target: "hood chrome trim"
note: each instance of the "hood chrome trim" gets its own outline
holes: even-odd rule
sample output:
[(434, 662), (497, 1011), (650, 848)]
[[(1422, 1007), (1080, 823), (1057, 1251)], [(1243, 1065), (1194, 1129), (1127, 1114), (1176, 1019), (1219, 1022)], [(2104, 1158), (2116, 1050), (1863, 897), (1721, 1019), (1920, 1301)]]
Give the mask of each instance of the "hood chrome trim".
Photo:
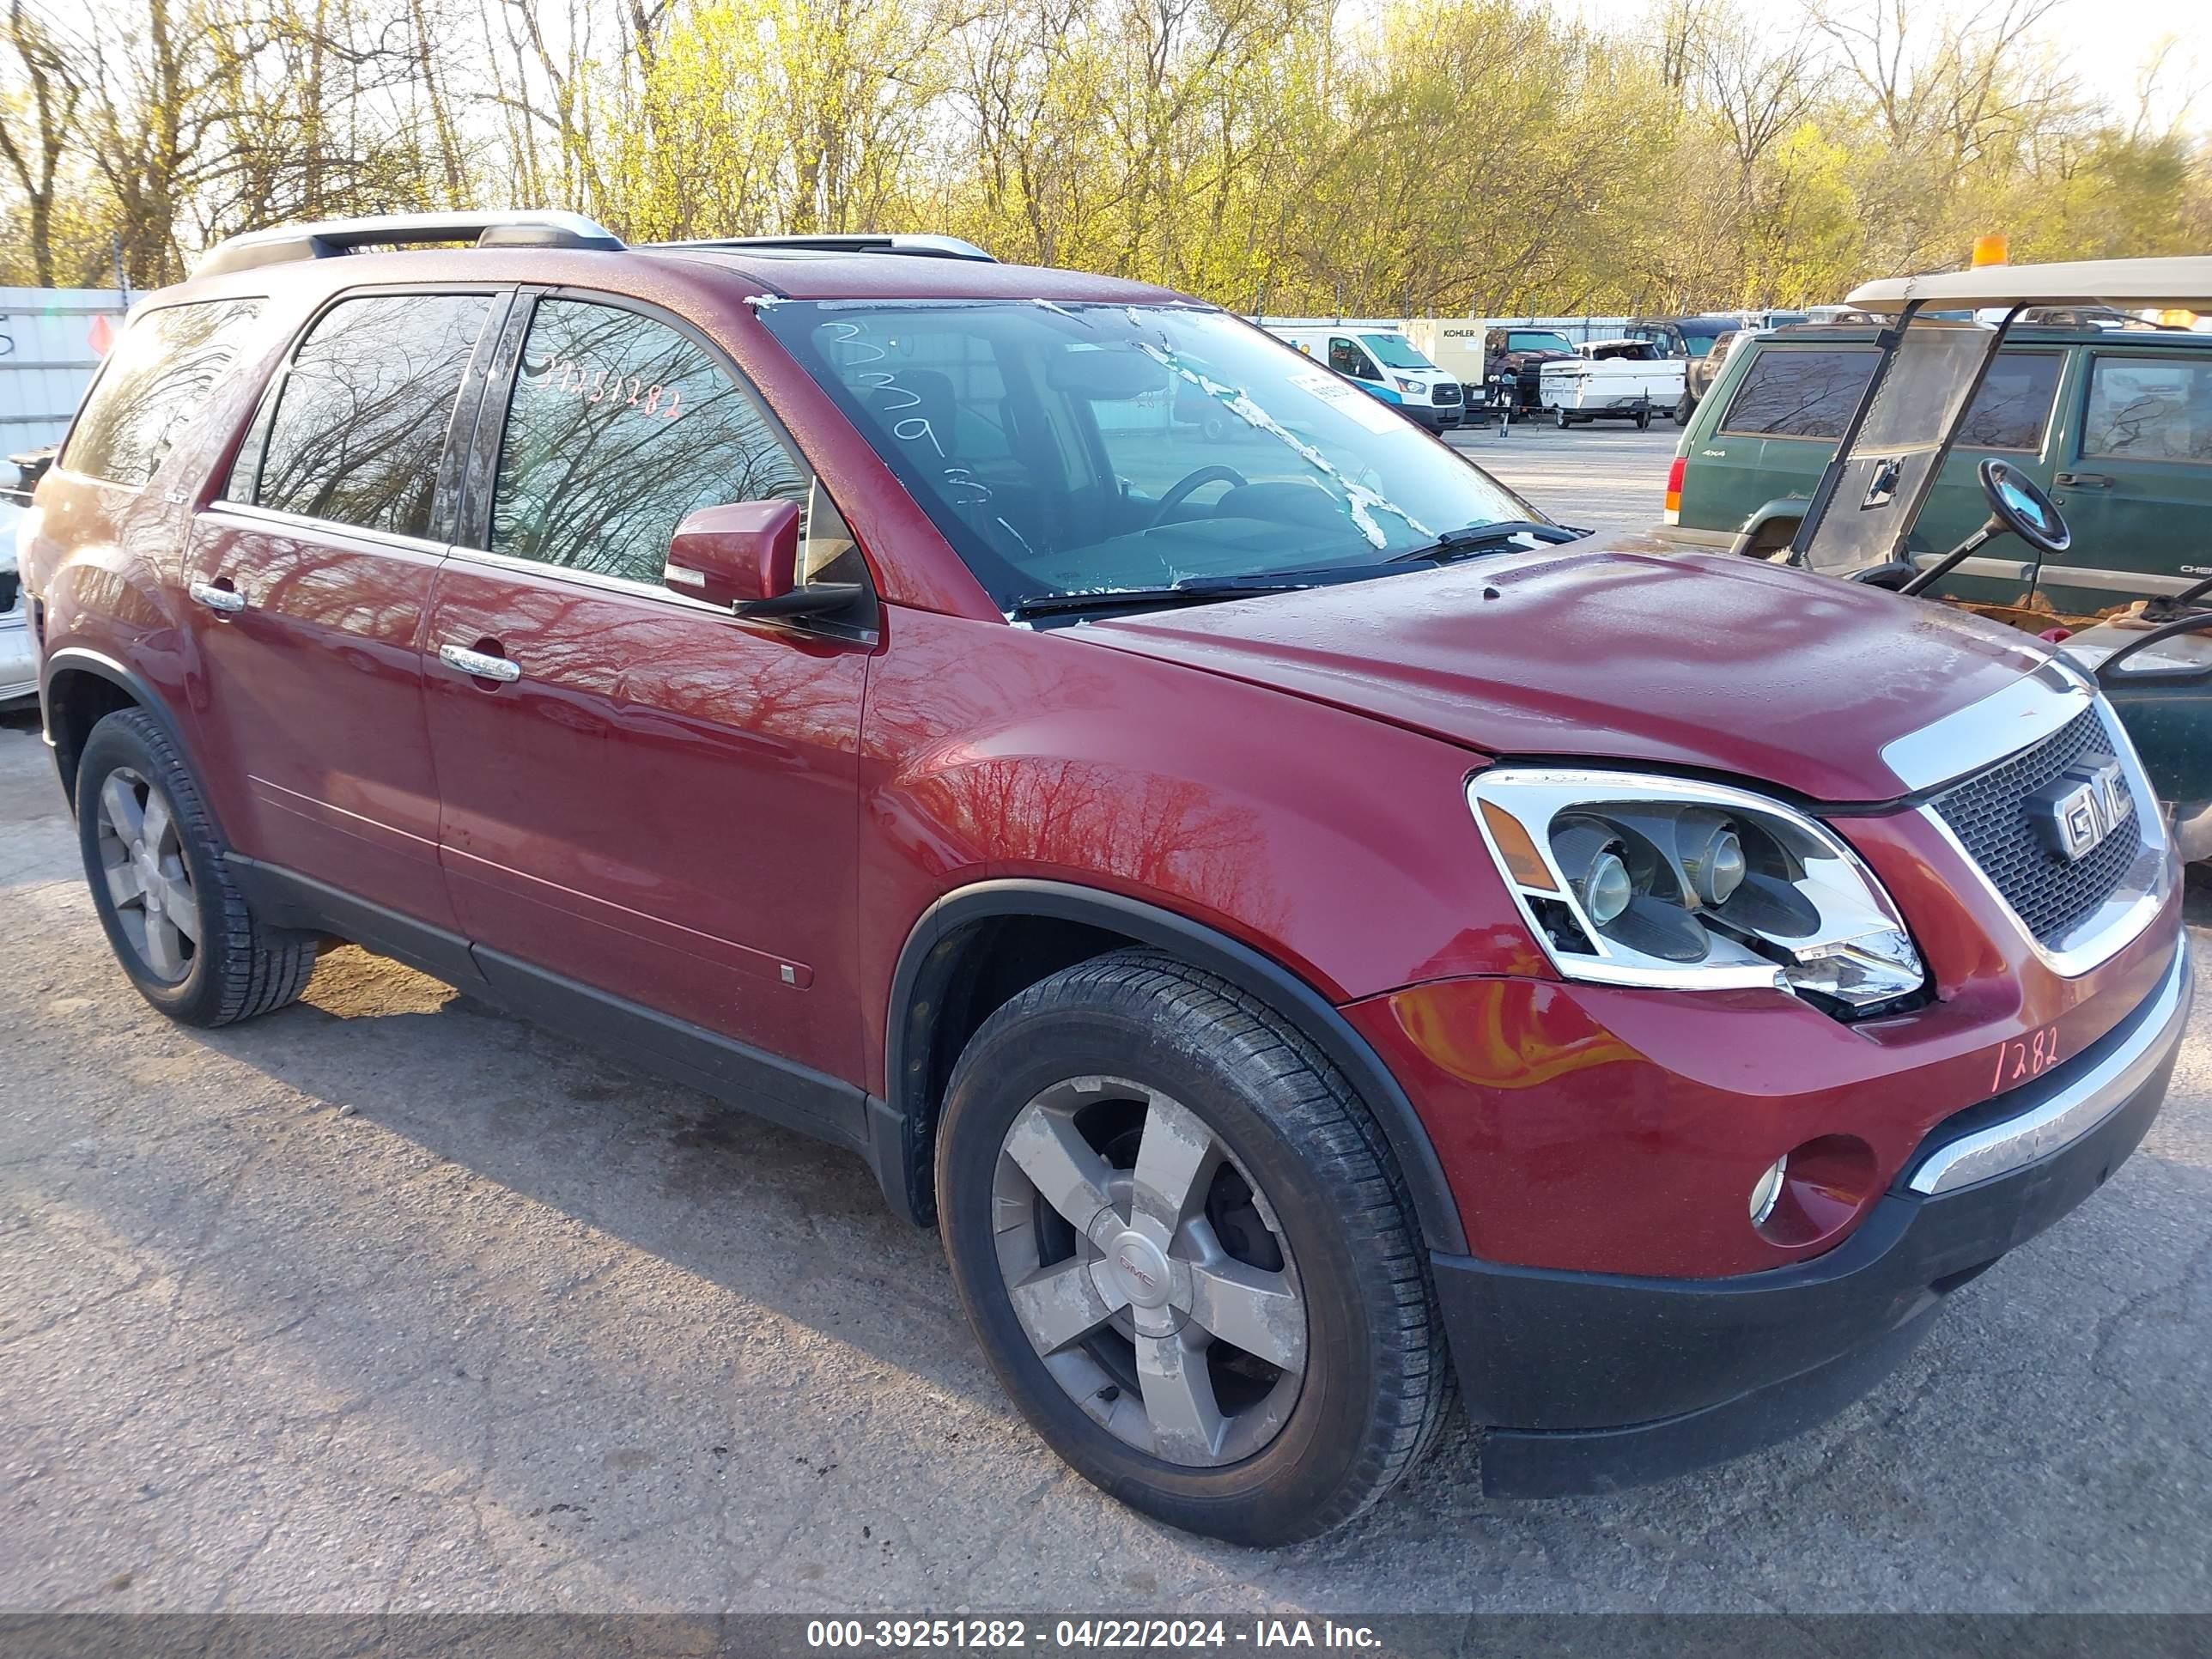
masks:
[(2057, 659), (2053, 659), (2010, 685), (1883, 745), (1879, 756), (1908, 793), (1919, 793), (1978, 772), (2047, 738), (2077, 716), (2094, 702), (2094, 691)]

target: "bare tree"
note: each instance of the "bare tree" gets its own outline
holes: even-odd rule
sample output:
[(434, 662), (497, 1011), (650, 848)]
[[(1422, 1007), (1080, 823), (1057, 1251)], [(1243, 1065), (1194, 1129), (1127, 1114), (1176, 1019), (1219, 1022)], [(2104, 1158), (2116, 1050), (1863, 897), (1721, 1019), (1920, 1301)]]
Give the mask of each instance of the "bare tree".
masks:
[(31, 15), (24, 0), (10, 0), (6, 42), (28, 88), (27, 119), (0, 102), (0, 159), (4, 159), (26, 202), (33, 267), (40, 286), (53, 286), (57, 278), (53, 220), (58, 176), (64, 155), (77, 136), (76, 121), (83, 91), (67, 50), (46, 24)]

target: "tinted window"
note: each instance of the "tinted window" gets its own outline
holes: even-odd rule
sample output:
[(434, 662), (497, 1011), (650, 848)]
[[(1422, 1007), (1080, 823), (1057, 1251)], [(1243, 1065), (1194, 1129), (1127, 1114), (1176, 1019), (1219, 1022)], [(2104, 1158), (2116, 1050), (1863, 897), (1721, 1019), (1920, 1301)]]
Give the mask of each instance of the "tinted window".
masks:
[[(1837, 440), (1856, 407), (1876, 360), (1873, 347), (1815, 349), (1766, 349), (1753, 360), (1719, 428), (1723, 433)], [(2039, 450), (2063, 360), (2058, 352), (2007, 352), (1993, 363), (1955, 440), (1958, 448)]]
[(2094, 359), (2081, 447), (2083, 455), (2110, 459), (2212, 463), (2212, 362), (2100, 356)]
[(1755, 356), (1723, 418), (1719, 429), (1726, 433), (1833, 440), (1839, 437), (1871, 374), (1877, 356), (1870, 347), (1848, 349), (1772, 349)]
[(2040, 451), (2063, 359), (2059, 353), (2004, 352), (1991, 365), (1957, 437), (1957, 447), (1978, 450), (2001, 449)]
[(295, 355), (276, 394), (253, 498), (260, 506), (416, 538), (428, 536), (440, 455), (470, 354), (492, 306), (489, 295), (389, 295), (343, 301), (319, 320)]
[(690, 512), (708, 505), (779, 498), (805, 504), (811, 478), (775, 431), (761, 405), (698, 344), (666, 325), (632, 313), (584, 302), (550, 299), (538, 304), (530, 325), (503, 438), (495, 487), (490, 544), (492, 551), (645, 583), (660, 584), (673, 532)]
[(65, 465), (75, 471), (118, 483), (141, 486), (151, 477), (180, 428), (205, 406), (215, 387), (234, 366), (262, 306), (256, 299), (179, 305), (145, 313), (125, 330), (103, 370), (69, 441)]

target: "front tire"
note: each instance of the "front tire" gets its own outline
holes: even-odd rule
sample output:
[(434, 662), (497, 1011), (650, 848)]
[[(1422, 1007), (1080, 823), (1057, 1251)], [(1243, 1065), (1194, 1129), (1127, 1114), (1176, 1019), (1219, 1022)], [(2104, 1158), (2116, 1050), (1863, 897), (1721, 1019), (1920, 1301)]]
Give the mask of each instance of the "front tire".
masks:
[(119, 964), (149, 1004), (184, 1024), (214, 1028), (280, 1007), (299, 997), (312, 974), (319, 942), (315, 934), (269, 927), (253, 917), (233, 881), (198, 784), (160, 721), (136, 708), (113, 712), (94, 726), (78, 763), (76, 799), (81, 850), (95, 908)]
[(955, 1066), (940, 1126), (937, 1164), (941, 1230), (962, 1302), (994, 1369), (1024, 1414), (1064, 1460), (1114, 1497), (1173, 1525), (1243, 1545), (1277, 1545), (1327, 1532), (1377, 1501), (1432, 1438), (1448, 1393), (1446, 1351), (1404, 1182), (1380, 1131), (1340, 1074), (1297, 1033), (1238, 988), (1152, 951), (1123, 951), (1074, 966), (1026, 990), (986, 1020)]

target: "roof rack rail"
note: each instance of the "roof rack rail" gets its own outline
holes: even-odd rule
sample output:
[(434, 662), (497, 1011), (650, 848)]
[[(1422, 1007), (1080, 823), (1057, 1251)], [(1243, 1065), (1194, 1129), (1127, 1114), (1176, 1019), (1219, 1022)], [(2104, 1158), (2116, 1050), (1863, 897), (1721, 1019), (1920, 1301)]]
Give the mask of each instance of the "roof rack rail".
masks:
[(718, 249), (811, 252), (827, 253), (884, 253), (996, 263), (995, 257), (972, 242), (943, 234), (851, 233), (848, 234), (802, 234), (717, 238), (648, 245), (659, 249)]
[(625, 245), (610, 231), (582, 215), (558, 210), (401, 214), (281, 226), (234, 236), (221, 243), (203, 259), (193, 275), (205, 277), (273, 264), (333, 257), (365, 248), (468, 241), (483, 247), (529, 246), (621, 251)]

